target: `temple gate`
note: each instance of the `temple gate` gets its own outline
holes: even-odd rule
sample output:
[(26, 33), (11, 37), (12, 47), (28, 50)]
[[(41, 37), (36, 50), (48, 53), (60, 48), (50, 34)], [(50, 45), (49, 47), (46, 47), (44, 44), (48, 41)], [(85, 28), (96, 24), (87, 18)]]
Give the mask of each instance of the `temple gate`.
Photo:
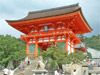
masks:
[(52, 9), (40, 11), (33, 12), (29, 12), (27, 16), (25, 18), (18, 20), (6, 20), (10, 26), (11, 26), (25, 34), (26, 35), (21, 35), (20, 39), (27, 43), (26, 49), (26, 53), (28, 57), (35, 57), (35, 60), (37, 60), (37, 59), (36, 55), (37, 56), (39, 52), (43, 52), (43, 50), (47, 50), (47, 49), (49, 46), (58, 42), (65, 42), (65, 51), (68, 51), (68, 53), (75, 52), (75, 45), (81, 43), (81, 40), (75, 35), (78, 34), (82, 34), (91, 32), (92, 30), (86, 21), (82, 13), (81, 8), (78, 4), (73, 4), (75, 5), (66, 6)]

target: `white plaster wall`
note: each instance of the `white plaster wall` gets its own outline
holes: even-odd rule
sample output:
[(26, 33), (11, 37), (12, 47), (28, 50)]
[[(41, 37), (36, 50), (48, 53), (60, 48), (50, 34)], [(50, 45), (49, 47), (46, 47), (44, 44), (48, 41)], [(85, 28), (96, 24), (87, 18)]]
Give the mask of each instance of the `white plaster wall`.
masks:
[(100, 51), (96, 50), (97, 49), (89, 48), (88, 46), (87, 51), (91, 53), (93, 59), (94, 58), (100, 58)]

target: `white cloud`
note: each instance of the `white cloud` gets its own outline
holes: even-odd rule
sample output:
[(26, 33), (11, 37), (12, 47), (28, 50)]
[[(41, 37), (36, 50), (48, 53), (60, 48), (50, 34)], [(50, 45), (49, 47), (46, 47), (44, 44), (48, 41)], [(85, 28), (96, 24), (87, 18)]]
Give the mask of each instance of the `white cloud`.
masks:
[(17, 37), (17, 38), (21, 36), (19, 35), (24, 35), (22, 33), (17, 30), (13, 28), (9, 25), (8, 26), (7, 22), (4, 21), (6, 20), (0, 19), (0, 35), (7, 35), (7, 34)]

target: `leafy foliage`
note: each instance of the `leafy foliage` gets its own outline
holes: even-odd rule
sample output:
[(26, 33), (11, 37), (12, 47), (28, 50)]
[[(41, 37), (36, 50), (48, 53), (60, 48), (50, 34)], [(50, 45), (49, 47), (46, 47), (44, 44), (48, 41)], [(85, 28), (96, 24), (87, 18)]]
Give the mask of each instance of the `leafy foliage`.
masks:
[(91, 53), (87, 52), (87, 56), (86, 59), (89, 59), (87, 60), (92, 59), (92, 57)]
[(6, 67), (9, 61), (11, 60), (15, 63), (13, 63), (15, 67), (18, 66), (19, 62), (23, 59), (24, 59), (26, 55), (25, 54), (25, 44), (21, 43), (23, 42), (17, 41), (19, 40), (14, 37), (9, 36), (11, 35), (5, 35), (7, 36), (0, 35), (0, 64)]
[(79, 37), (81, 38), (83, 42), (85, 42), (87, 47), (90, 47), (95, 49), (100, 50), (100, 35), (96, 36), (93, 36), (88, 38), (82, 35)]
[(80, 51), (76, 51), (78, 52), (68, 54), (68, 53), (64, 51), (66, 50), (63, 50), (62, 46), (63, 44), (62, 43), (60, 44), (55, 45), (57, 46), (53, 45), (49, 48), (48, 47), (47, 51), (45, 51), (39, 54), (39, 56), (42, 56), (44, 60), (48, 61), (51, 65), (52, 68), (59, 68), (57, 67), (62, 68), (62, 64), (66, 64), (67, 62), (67, 64), (74, 63), (72, 64), (78, 63), (82, 63), (80, 62), (86, 58), (85, 54), (84, 56), (83, 53)]

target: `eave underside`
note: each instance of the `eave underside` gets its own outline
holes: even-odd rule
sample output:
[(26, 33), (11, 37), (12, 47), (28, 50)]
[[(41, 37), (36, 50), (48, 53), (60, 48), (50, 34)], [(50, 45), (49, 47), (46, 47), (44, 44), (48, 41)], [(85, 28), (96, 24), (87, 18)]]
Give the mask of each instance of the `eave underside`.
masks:
[(56, 27), (57, 27), (59, 23), (63, 24), (65, 27), (66, 28), (72, 29), (73, 32), (77, 34), (82, 34), (91, 32), (92, 29), (90, 28), (86, 21), (85, 22), (83, 17), (82, 19), (83, 16), (82, 16), (80, 11), (78, 11), (73, 13), (57, 16), (56, 16), (45, 18), (33, 20), (20, 22), (13, 23), (9, 23), (9, 25), (10, 25), (16, 29), (24, 33), (25, 34), (27, 34), (31, 32), (33, 28), (34, 29), (37, 29), (42, 26), (49, 25), (51, 24), (52, 25)]
[[(37, 41), (38, 43), (49, 43), (49, 42), (63, 42), (66, 41), (68, 38), (69, 40), (74, 42), (74, 44), (78, 44), (78, 43), (81, 43), (80, 39), (72, 31), (69, 30), (65, 32), (62, 32), (62, 33), (51, 33), (51, 34), (42, 34), (42, 35), (25, 35), (20, 37), (21, 40), (23, 40), (24, 42), (28, 43), (30, 40), (32, 41), (32, 44), (35, 44)], [(44, 41), (44, 40), (48, 40), (48, 41)], [(52, 41), (50, 41), (51, 39)], [(40, 40), (41, 40), (41, 41)], [(34, 42), (33, 42), (34, 41)], [(40, 42), (39, 42), (40, 41)]]

